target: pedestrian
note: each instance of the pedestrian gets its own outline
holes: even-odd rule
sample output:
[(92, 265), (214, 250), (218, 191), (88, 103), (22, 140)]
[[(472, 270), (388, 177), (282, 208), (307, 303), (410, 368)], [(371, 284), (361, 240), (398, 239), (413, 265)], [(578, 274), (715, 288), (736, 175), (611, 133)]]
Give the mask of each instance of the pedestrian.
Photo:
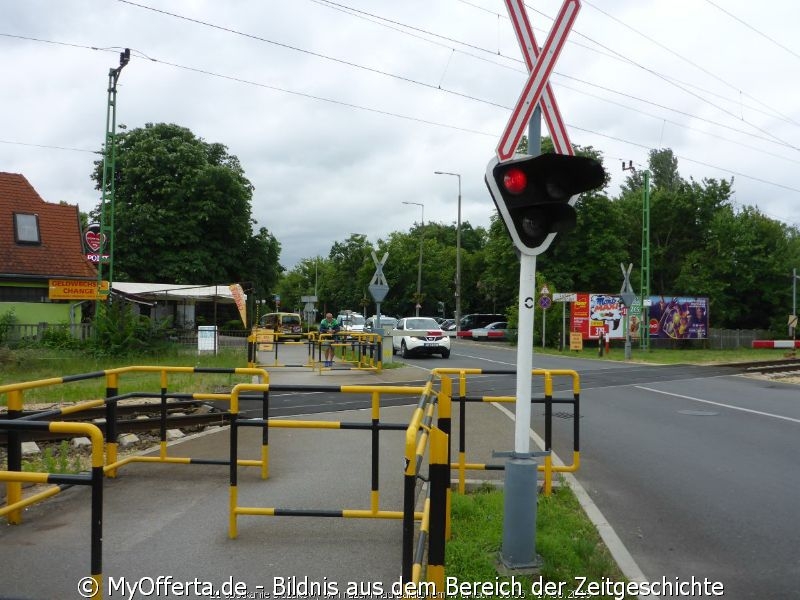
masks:
[[(340, 322), (333, 317), (332, 313), (328, 312), (325, 317), (320, 323), (319, 330), (321, 334), (337, 334), (341, 327)], [(325, 359), (324, 366), (330, 367), (332, 366), (334, 351), (332, 343), (332, 338), (321, 340), (321, 344), (324, 349)]]

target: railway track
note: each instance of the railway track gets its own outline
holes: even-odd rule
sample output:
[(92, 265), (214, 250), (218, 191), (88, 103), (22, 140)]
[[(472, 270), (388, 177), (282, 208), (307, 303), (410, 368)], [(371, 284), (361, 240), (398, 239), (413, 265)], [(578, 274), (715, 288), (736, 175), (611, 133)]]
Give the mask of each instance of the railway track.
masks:
[(734, 363), (730, 363), (726, 365), (734, 369), (743, 374), (754, 374), (769, 375), (791, 377), (800, 377), (800, 359), (796, 358), (788, 358), (783, 359), (764, 361), (757, 361)]
[[(196, 401), (176, 401), (167, 403), (166, 429), (186, 429), (225, 424), (229, 422), (229, 414), (207, 403)], [(161, 403), (137, 403), (135, 404), (120, 404), (117, 408), (116, 430), (118, 434), (127, 433), (138, 433), (152, 431), (159, 432), (161, 427)], [(65, 415), (45, 416), (42, 420), (53, 421), (89, 422), (97, 426), (105, 434), (106, 429), (104, 408), (98, 408)], [(27, 432), (22, 437), (24, 441), (59, 441), (69, 437), (47, 432)], [(31, 417), (44, 411), (38, 410), (23, 411), (22, 417)], [(0, 431), (0, 444), (5, 444), (7, 440), (5, 433)], [(5, 413), (0, 413), (2, 419)]]

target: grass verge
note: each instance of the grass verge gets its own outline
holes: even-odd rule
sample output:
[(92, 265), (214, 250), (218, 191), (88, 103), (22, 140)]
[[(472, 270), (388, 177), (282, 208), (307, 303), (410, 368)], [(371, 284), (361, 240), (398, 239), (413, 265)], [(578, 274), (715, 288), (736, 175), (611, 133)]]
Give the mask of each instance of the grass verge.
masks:
[[(555, 487), (550, 497), (540, 496), (538, 500), (536, 550), (543, 560), (538, 574), (506, 576), (498, 574), (497, 567), (503, 532), (503, 491), (487, 487), (466, 495), (452, 494), (452, 536), (446, 547), (446, 577), (455, 577), (460, 582), (491, 582), (518, 582), (522, 595), (517, 595), (515, 589), (513, 597), (534, 598), (559, 598), (580, 597), (580, 592), (589, 590), (590, 582), (608, 582), (619, 587), (626, 581), (603, 542), (595, 527), (586, 516), (579, 502), (566, 484)], [(606, 595), (598, 594), (590, 597), (611, 599), (632, 598), (611, 587)], [(508, 598), (508, 595), (483, 595), (482, 598)], [(505, 589), (497, 587), (501, 592), (512, 590), (508, 585)], [(545, 589), (548, 581), (551, 589)]]

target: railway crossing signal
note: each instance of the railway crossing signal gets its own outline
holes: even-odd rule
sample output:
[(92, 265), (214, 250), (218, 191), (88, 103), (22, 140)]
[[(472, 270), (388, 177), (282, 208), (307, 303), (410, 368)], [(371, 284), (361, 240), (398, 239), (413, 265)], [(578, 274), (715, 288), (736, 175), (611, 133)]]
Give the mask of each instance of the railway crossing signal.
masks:
[(551, 243), (555, 233), (567, 231), (575, 227), (576, 213), (570, 201), (574, 195), (602, 186), (605, 179), (605, 171), (599, 162), (589, 157), (554, 154), (544, 154), (535, 157), (529, 156), (500, 163), (494, 157), (488, 165), (485, 180), (495, 203), (514, 244), (522, 254), (535, 256), (545, 251)]

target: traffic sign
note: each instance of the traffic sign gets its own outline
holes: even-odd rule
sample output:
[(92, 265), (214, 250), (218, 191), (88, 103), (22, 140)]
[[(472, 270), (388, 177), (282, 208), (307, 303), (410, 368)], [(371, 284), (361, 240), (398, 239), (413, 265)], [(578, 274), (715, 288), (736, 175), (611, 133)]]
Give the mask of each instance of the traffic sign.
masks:
[[(525, 9), (524, 0), (505, 0), (526, 65), (530, 74), (540, 53), (539, 47)], [(574, 151), (570, 141), (551, 86), (548, 79), (540, 100), (543, 115), (552, 139), (555, 153), (573, 155)]]
[(376, 270), (370, 283), (367, 287), (375, 302), (379, 303), (383, 301), (388, 293), (389, 287), (382, 270), (388, 258), (388, 253), (384, 253), (383, 257), (379, 261), (376, 252), (372, 251), (371, 254), (373, 261), (376, 266)]
[[(556, 18), (543, 47), (532, 68), (528, 79), (513, 110), (496, 150), (498, 158), (502, 161), (512, 158), (532, 114), (541, 97), (553, 69), (580, 8), (580, 0), (565, 0)], [(517, 12), (511, 0), (506, 0), (510, 15), (516, 31), (522, 31), (524, 25), (520, 25), (520, 16), (524, 24), (524, 6)]]
[(548, 309), (552, 306), (552, 301), (550, 297), (544, 295), (540, 297), (539, 302), (540, 307), (544, 310)]
[(550, 291), (546, 284), (542, 286), (540, 294), (544, 296), (548, 296), (550, 295)]
[(553, 300), (556, 302), (577, 302), (577, 293), (554, 293), (553, 296)]

